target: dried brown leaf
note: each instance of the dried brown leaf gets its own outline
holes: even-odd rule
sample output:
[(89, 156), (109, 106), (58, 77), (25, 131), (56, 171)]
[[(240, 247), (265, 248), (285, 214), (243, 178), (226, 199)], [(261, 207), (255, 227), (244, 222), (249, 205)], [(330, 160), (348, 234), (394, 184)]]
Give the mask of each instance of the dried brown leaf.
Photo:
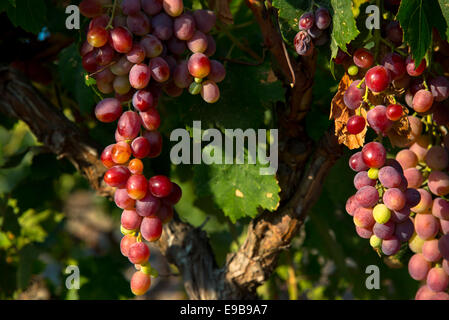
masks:
[[(330, 119), (335, 119), (335, 134), (338, 139), (338, 143), (346, 145), (350, 149), (356, 149), (361, 147), (364, 145), (365, 137), (367, 130), (367, 126), (360, 134), (354, 135), (349, 133), (346, 126), (348, 119), (352, 116), (356, 114), (356, 112), (346, 107), (344, 103), (343, 96), (345, 92), (352, 82), (349, 76), (345, 74), (339, 83), (338, 90), (331, 103)], [(366, 120), (366, 110), (362, 106), (361, 110), (361, 114)]]

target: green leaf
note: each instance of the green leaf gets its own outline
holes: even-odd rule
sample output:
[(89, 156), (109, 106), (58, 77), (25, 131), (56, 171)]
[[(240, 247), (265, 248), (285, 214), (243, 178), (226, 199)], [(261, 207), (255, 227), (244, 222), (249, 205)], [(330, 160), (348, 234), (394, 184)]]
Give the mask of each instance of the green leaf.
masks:
[[(449, 38), (449, 0), (438, 0), (442, 13), (443, 16), (446, 22), (446, 25), (447, 27), (445, 32), (446, 38)], [(440, 30), (440, 34), (443, 35), (443, 34)]]
[[(299, 29), (298, 25), (299, 19), (304, 12), (312, 10), (310, 3), (310, 1), (304, 0), (272, 0), (272, 6), (278, 9), (278, 20), (282, 36), (286, 42), (292, 44), (295, 36)], [(319, 1), (315, 1), (315, 4), (321, 7), (330, 7), (329, 0), (323, 0)]]
[(356, 21), (353, 14), (352, 8), (352, 4), (351, 0), (330, 0), (334, 11), (332, 26), (333, 25), (331, 36), (331, 42), (332, 58), (336, 57), (339, 47), (344, 51), (348, 51), (346, 45), (356, 38), (359, 33), (356, 25)]
[(211, 104), (205, 103), (200, 95), (192, 96), (185, 90), (182, 96), (175, 98), (164, 97), (161, 101), (161, 115), (164, 119), (162, 131), (169, 132), (174, 128), (181, 126), (191, 125), (194, 120), (202, 121), (203, 129), (217, 127), (221, 129), (230, 128), (260, 128), (264, 126), (265, 111), (278, 101), (285, 101), (284, 90), (281, 83), (272, 74), (269, 62), (256, 66), (250, 66), (235, 64), (226, 65), (227, 73), (226, 79), (218, 85), (221, 92), (220, 99), (217, 103)]
[(4, 169), (0, 169), (0, 194), (4, 193), (8, 193), (12, 191), (23, 179), (27, 177), (30, 172), (30, 168), (32, 161), (34, 155), (32, 151), (31, 151), (26, 154), (21, 162), (18, 166)]
[(67, 89), (72, 96), (76, 101), (82, 113), (86, 114), (90, 113), (95, 103), (93, 92), (86, 84), (84, 76), (85, 72), (82, 67), (81, 58), (75, 44), (74, 44), (62, 50), (59, 56), (58, 69), (62, 86)]
[(300, 16), (308, 9), (308, 1), (304, 0), (297, 0), (293, 1), (283, 0), (272, 0), (272, 6), (278, 9), (278, 19), (281, 32), (284, 39), (287, 43), (292, 43), (296, 33), (299, 31), (298, 24)]
[(260, 165), (249, 164), (219, 165), (214, 164), (209, 166), (205, 165), (194, 166), (195, 176), (196, 190), (199, 196), (204, 195), (212, 195), (218, 207), (222, 209), (225, 215), (234, 223), (240, 218), (249, 217), (253, 218), (259, 213), (258, 208), (274, 211), (278, 206), (280, 201), (279, 195), (280, 189), (275, 175), (260, 175), (259, 169), (263, 167)]
[(431, 47), (432, 37), (432, 29), (436, 28), (444, 39), (446, 37), (448, 24), (444, 18), (443, 13), (439, 6), (434, 1), (414, 0), (407, 1), (402, 1), (397, 16), (404, 33), (404, 39), (410, 47), (412, 55), (417, 65), (419, 64), (426, 54), (427, 50)]
[(46, 6), (43, 0), (15, 0), (15, 7), (13, 3), (9, 2), (9, 5), (6, 9), (8, 17), (15, 26), (20, 27), (26, 31), (36, 34), (40, 32), (45, 25), (47, 20), (46, 14), (47, 10)]

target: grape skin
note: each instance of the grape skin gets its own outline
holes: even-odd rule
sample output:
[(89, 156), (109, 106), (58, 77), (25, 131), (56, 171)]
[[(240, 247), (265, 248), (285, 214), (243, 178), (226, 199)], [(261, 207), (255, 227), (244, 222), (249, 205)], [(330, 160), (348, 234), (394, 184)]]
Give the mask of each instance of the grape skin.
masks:
[(117, 129), (118, 127), (118, 133), (123, 137), (128, 140), (132, 140), (138, 136), (141, 126), (141, 119), (137, 113), (130, 111), (126, 111), (128, 112), (123, 113), (118, 122)]
[(427, 214), (417, 214), (414, 221), (415, 227), (416, 232), (420, 238), (424, 240), (428, 240), (436, 236), (439, 230), (439, 222), (433, 215)]
[(125, 209), (122, 213), (121, 218), (121, 224), (125, 229), (130, 230), (137, 230), (140, 226), (141, 220), (142, 222), (142, 217), (137, 214), (135, 210), (129, 210)]
[(193, 15), (198, 29), (199, 30), (204, 33), (209, 33), (212, 29), (216, 22), (216, 16), (214, 12), (210, 10), (197, 10), (193, 12)]
[(136, 296), (145, 294), (149, 289), (151, 285), (151, 276), (147, 275), (140, 271), (136, 271), (133, 275), (130, 282), (131, 290)]
[(369, 124), (372, 129), (376, 131), (376, 133), (385, 135), (391, 128), (393, 124), (393, 122), (387, 118), (387, 109), (384, 105), (379, 105), (374, 108), (368, 111), (367, 115), (367, 119)]
[(408, 266), (408, 270), (410, 275), (413, 279), (418, 281), (426, 279), (428, 273), (431, 267), (430, 263), (426, 260), (422, 254), (418, 253), (411, 257), (409, 261)]
[(449, 177), (446, 173), (439, 171), (432, 171), (429, 176), (428, 179), (428, 185), (430, 190), (434, 195), (439, 196), (445, 196), (449, 194)]
[(379, 194), (376, 188), (375, 188), (371, 186), (365, 186), (358, 190), (356, 194), (356, 198), (358, 203), (362, 206), (366, 208), (368, 208), (372, 207), (378, 202), (379, 198)]
[(365, 84), (363, 83), (360, 89), (356, 87), (360, 84), (360, 80), (356, 80), (351, 84), (345, 92), (343, 97), (345, 105), (350, 109), (353, 110), (359, 108), (363, 100), (363, 96), (365, 92)]
[(413, 168), (417, 166), (418, 164), (418, 159), (415, 153), (407, 149), (402, 149), (404, 150), (399, 151), (396, 156), (396, 160), (400, 163), (403, 169), (405, 170), (409, 168)]
[(400, 223), (396, 224), (395, 229), (395, 233), (394, 233), (398, 240), (402, 242), (406, 242), (409, 241), (412, 236), (414, 232), (414, 227), (413, 223), (411, 219), (407, 218), (406, 220)]
[(424, 160), (429, 167), (433, 170), (438, 171), (442, 171), (448, 167), (449, 163), (449, 154), (446, 149), (440, 146), (432, 146), (427, 152), (425, 156)]
[(438, 247), (438, 241), (437, 239), (433, 239), (431, 240), (425, 241), (422, 248), (422, 253), (425, 259), (430, 262), (438, 262), (442, 257)]
[(383, 196), (383, 201), (386, 206), (391, 210), (395, 210), (399, 211), (399, 210), (403, 209), (406, 203), (406, 198), (403, 192), (396, 188), (393, 188), (386, 190)]
[(161, 220), (157, 217), (149, 216), (151, 217), (147, 217), (143, 218), (141, 225), (141, 233), (143, 238), (148, 241), (151, 242), (157, 241), (160, 237), (162, 233), (162, 224)]
[(376, 183), (376, 181), (369, 178), (368, 175), (367, 171), (361, 171), (356, 174), (354, 178), (354, 185), (356, 188), (358, 190), (365, 186), (370, 186), (375, 187)]
[(445, 199), (441, 198), (437, 198), (433, 201), (432, 210), (432, 214), (436, 217), (440, 219), (447, 220), (449, 220), (449, 201)]
[(120, 103), (117, 99), (111, 98), (107, 98), (102, 100), (102, 101), (98, 103), (95, 109), (95, 114), (97, 119), (102, 122), (113, 122), (117, 120), (120, 116), (122, 113), (122, 108)]
[(208, 81), (203, 82), (201, 90), (201, 95), (204, 101), (208, 103), (214, 103), (218, 101), (220, 97), (220, 91), (216, 83), (211, 80), (206, 80)]
[(439, 292), (444, 291), (448, 288), (449, 282), (449, 276), (445, 273), (443, 269), (439, 267), (435, 267), (431, 269), (430, 269), (427, 275), (426, 282), (428, 287), (435, 292)]

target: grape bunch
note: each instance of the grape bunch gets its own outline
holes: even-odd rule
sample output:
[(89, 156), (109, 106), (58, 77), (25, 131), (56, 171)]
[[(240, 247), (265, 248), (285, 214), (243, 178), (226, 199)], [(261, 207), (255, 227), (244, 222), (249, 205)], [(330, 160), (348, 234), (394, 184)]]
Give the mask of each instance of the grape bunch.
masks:
[(333, 62), (343, 66), (352, 81), (343, 94), (343, 102), (349, 116), (345, 127), (348, 135), (363, 135), (368, 127), (378, 137), (363, 146), (362, 150), (353, 154), (349, 161), (350, 168), (355, 171), (354, 186), (358, 191), (346, 201), (346, 212), (353, 217), (357, 233), (361, 238), (369, 239), (370, 245), (381, 255), (390, 256), (409, 251), (412, 255), (408, 263), (409, 274), (414, 279), (423, 282), (415, 297), (416, 299), (449, 300), (449, 173), (449, 80), (442, 75), (436, 64), (428, 66), (426, 58), (416, 63), (402, 41), (402, 29), (397, 21), (391, 21), (384, 24), (384, 44), (369, 50), (363, 47), (353, 50), (349, 44), (347, 53), (340, 50)]
[(223, 81), (226, 75), (225, 67), (218, 61), (211, 59), (217, 49), (214, 38), (209, 34), (216, 22), (215, 12), (208, 10), (189, 11), (184, 9), (183, 0), (121, 0), (112, 4), (112, 0), (83, 0), (80, 4), (80, 10), (83, 15), (92, 19), (89, 24), (86, 39), (80, 49), (84, 69), (95, 79), (98, 90), (101, 94), (114, 95), (120, 102), (129, 102), (138, 92), (152, 97), (155, 106), (161, 93), (165, 92), (168, 96), (179, 97), (185, 88), (193, 95), (200, 94), (206, 103), (214, 103), (219, 100), (220, 92), (217, 83)]
[(315, 12), (311, 11), (305, 12), (299, 19), (298, 25), (300, 31), (296, 35), (294, 39), (294, 46), (297, 53), (302, 56), (309, 56), (313, 53), (315, 46), (320, 46), (326, 44), (329, 40), (328, 30), (332, 20), (329, 11), (323, 7), (319, 7)]
[(155, 242), (161, 237), (164, 224), (169, 222), (174, 216), (173, 206), (181, 200), (182, 189), (166, 176), (156, 175), (147, 180), (144, 174), (144, 159), (159, 157), (162, 150), (162, 137), (158, 130), (162, 121), (157, 106), (161, 93), (174, 97), (180, 96), (185, 88), (192, 94), (200, 94), (207, 103), (214, 103), (219, 99), (220, 93), (217, 83), (225, 78), (225, 68), (219, 61), (209, 59), (215, 52), (215, 41), (209, 33), (215, 24), (217, 16), (210, 10), (186, 11), (181, 0), (114, 0), (83, 0), (80, 4), (80, 12), (91, 20), (88, 27), (87, 38), (80, 50), (84, 69), (95, 79), (98, 91), (107, 96), (95, 106), (95, 116), (100, 122), (107, 123), (117, 122), (115, 133), (115, 142), (105, 148), (101, 155), (101, 161), (108, 170), (104, 176), (104, 182), (115, 189), (114, 198), (115, 204), (123, 211), (121, 217), (121, 231), (123, 235), (120, 245), (121, 252), (137, 268), (131, 280), (131, 290), (136, 295), (146, 294), (151, 284), (151, 278), (158, 275), (149, 263), (150, 249), (144, 241)]

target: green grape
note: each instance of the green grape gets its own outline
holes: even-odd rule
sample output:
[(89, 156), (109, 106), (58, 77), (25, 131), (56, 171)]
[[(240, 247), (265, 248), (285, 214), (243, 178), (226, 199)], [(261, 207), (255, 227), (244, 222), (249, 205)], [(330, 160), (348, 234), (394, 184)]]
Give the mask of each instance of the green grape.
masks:
[(375, 206), (373, 210), (373, 216), (376, 222), (380, 224), (384, 224), (388, 222), (389, 221), (391, 216), (391, 212), (387, 207), (387, 206), (383, 204), (379, 204)]

